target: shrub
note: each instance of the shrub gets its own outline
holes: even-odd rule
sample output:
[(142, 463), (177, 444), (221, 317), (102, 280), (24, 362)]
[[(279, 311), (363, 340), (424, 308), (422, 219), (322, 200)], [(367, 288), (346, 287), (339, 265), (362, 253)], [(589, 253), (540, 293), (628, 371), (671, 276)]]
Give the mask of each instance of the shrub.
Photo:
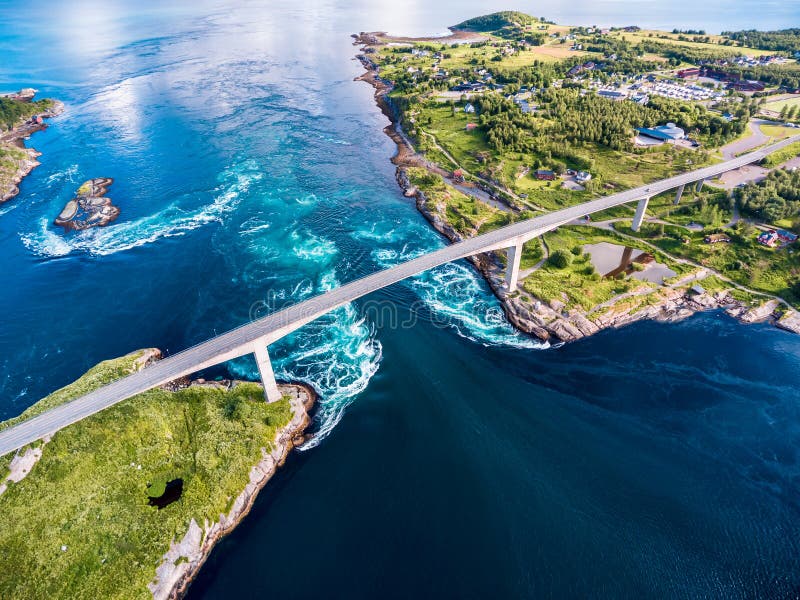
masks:
[(550, 255), (549, 261), (553, 266), (559, 269), (563, 269), (567, 267), (571, 264), (572, 260), (571, 255), (567, 252), (563, 250), (557, 250)]

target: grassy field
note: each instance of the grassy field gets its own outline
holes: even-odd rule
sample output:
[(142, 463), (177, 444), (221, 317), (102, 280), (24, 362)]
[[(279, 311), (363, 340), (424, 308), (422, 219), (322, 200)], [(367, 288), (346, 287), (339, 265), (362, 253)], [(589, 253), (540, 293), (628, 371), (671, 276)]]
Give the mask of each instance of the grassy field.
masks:
[[(193, 517), (202, 526), (206, 519), (216, 522), (249, 480), (249, 471), (262, 457), (261, 448), (270, 446), (279, 430), (291, 420), (291, 410), (287, 399), (266, 405), (260, 385), (242, 384), (229, 391), (194, 386), (174, 393), (157, 389), (146, 392), (60, 431), (43, 449), (43, 456), (26, 478), (10, 487), (0, 498), (0, 552), (5, 567), (0, 571), (0, 597), (7, 599), (56, 598), (152, 598), (146, 587), (172, 540), (183, 538)], [(100, 364), (74, 383), (51, 395), (27, 411), (28, 416), (99, 386), (133, 370), (136, 354)], [(180, 476), (184, 482), (182, 498), (162, 509), (148, 505), (147, 485), (157, 480), (169, 480)], [(1, 466), (7, 469), (7, 457)]]
[(782, 100), (775, 101), (766, 103), (763, 107), (768, 110), (780, 113), (784, 107), (790, 108), (794, 106), (800, 106), (800, 96), (796, 96), (791, 98), (786, 98)]
[[(573, 145), (571, 149), (575, 155), (592, 164), (593, 181), (589, 190), (581, 192), (562, 189), (560, 179), (553, 182), (538, 181), (531, 172), (523, 177), (516, 176), (524, 166), (530, 168), (538, 157), (536, 153), (505, 152), (500, 155), (489, 147), (481, 128), (466, 132), (466, 124), (478, 122), (476, 115), (464, 113), (462, 105), (458, 104), (455, 111), (446, 103), (431, 101), (419, 106), (414, 116), (419, 129), (429, 135), (456, 160), (458, 164), (473, 174), (490, 171), (492, 177), (517, 194), (527, 194), (531, 203), (549, 210), (561, 208), (585, 201), (605, 185), (611, 186), (608, 191), (631, 188), (707, 164), (712, 161), (708, 155), (667, 145), (655, 146), (640, 154), (618, 151), (595, 144)], [(447, 169), (454, 168), (450, 161), (435, 154), (436, 150), (418, 135), (423, 150), (430, 159)], [(482, 153), (492, 157), (491, 164), (480, 162), (479, 157)]]
[(421, 168), (408, 168), (409, 181), (425, 193), (430, 210), (440, 213), (440, 207), (444, 207), (444, 215), (449, 223), (460, 233), (465, 236), (472, 236), (489, 231), (510, 223), (512, 218), (510, 213), (502, 211), (463, 193), (451, 186), (446, 184), (439, 175), (434, 175)]
[(767, 156), (762, 162), (763, 165), (771, 168), (781, 164), (795, 157), (800, 155), (800, 142), (794, 142), (786, 147)]
[[(643, 288), (658, 289), (657, 285), (629, 277), (618, 279), (606, 279), (595, 273), (588, 254), (583, 253), (582, 248), (585, 244), (606, 242), (636, 247), (649, 252), (654, 252), (645, 245), (626, 240), (613, 232), (586, 226), (570, 226), (561, 228), (544, 236), (552, 254), (559, 250), (567, 252), (572, 256), (572, 263), (565, 268), (558, 268), (548, 262), (542, 267), (525, 278), (521, 284), (526, 291), (546, 302), (553, 300), (565, 302), (567, 309), (578, 307), (588, 311), (620, 294)], [(675, 264), (664, 256), (656, 253), (656, 259), (660, 262), (666, 264), (678, 273), (686, 272), (686, 268), (681, 265)]]
[(779, 125), (763, 124), (758, 127), (763, 133), (771, 138), (768, 142), (776, 142), (791, 136), (796, 135), (800, 132), (797, 128), (792, 128)]
[(758, 231), (738, 232), (734, 229), (728, 232), (733, 243), (706, 244), (703, 240), (706, 234), (702, 232), (691, 232), (676, 226), (667, 226), (662, 234), (657, 226), (645, 223), (639, 233), (631, 232), (629, 223), (616, 223), (615, 228), (624, 234), (645, 238), (666, 252), (714, 269), (738, 283), (756, 291), (778, 295), (800, 309), (800, 296), (797, 288), (798, 276), (800, 272), (800, 256), (789, 249), (770, 249), (760, 245), (755, 240)]
[[(730, 46), (719, 43), (725, 39), (721, 36), (709, 35), (711, 42), (695, 42), (688, 40), (683, 40), (679, 39), (680, 34), (675, 34), (668, 32), (653, 30), (642, 30), (637, 32), (613, 32), (608, 35), (619, 37), (633, 43), (639, 43), (643, 41), (652, 41), (661, 43), (678, 45), (688, 47), (707, 50), (729, 50), (739, 55), (756, 56), (760, 56), (773, 54), (772, 52), (765, 50), (744, 47)], [(691, 38), (696, 36), (689, 34), (685, 34), (685, 37)]]

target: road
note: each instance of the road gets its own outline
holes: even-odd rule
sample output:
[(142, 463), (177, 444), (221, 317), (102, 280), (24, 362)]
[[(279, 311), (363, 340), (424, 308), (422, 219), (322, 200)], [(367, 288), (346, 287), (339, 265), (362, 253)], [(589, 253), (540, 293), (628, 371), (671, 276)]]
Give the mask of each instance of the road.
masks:
[(744, 156), (663, 180), (523, 221), (459, 242), (357, 280), (227, 332), (155, 363), (142, 370), (0, 432), (0, 455), (13, 451), (135, 395), (181, 377), (240, 356), (252, 353), (256, 344), (269, 344), (323, 315), (368, 294), (443, 264), (488, 251), (503, 249), (531, 239), (583, 216), (648, 197), (700, 180), (714, 177), (728, 170), (759, 161), (767, 155), (800, 139), (799, 135)]

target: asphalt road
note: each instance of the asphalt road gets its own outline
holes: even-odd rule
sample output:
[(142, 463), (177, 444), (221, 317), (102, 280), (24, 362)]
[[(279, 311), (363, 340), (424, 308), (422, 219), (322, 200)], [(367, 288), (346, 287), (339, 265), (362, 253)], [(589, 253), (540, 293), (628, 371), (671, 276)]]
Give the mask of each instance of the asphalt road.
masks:
[(728, 161), (608, 196), (527, 220), (454, 244), (349, 283), (325, 293), (244, 325), (159, 361), (142, 370), (0, 432), (0, 455), (11, 452), (130, 397), (178, 378), (231, 359), (251, 353), (256, 343), (271, 343), (328, 312), (370, 293), (445, 263), (488, 251), (505, 248), (530, 239), (586, 215), (655, 195), (699, 180), (715, 177), (722, 173), (760, 160), (768, 154), (799, 140), (798, 135), (757, 151)]

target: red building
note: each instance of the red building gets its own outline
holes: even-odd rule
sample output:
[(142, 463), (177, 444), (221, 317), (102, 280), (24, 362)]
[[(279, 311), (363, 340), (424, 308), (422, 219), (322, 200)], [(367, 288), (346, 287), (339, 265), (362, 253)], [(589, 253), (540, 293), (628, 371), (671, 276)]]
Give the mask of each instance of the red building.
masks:
[(540, 169), (535, 171), (534, 175), (536, 179), (541, 180), (545, 180), (550, 181), (555, 180), (556, 176), (555, 172), (550, 170)]
[(700, 68), (696, 67), (684, 69), (677, 72), (677, 76), (684, 79), (689, 78), (694, 78), (699, 77), (700, 73)]

